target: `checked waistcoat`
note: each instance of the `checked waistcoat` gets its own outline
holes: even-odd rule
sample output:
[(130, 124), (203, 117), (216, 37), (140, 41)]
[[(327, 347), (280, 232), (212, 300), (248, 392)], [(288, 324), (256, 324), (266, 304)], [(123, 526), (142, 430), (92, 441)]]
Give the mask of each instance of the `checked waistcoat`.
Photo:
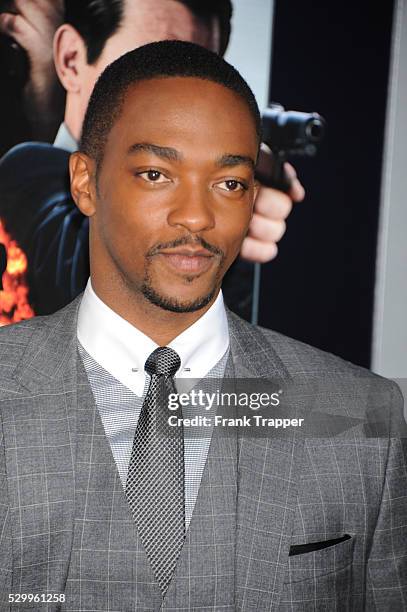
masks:
[[(117, 612), (176, 610), (199, 608), (231, 612), (235, 610), (235, 589), (236, 483), (237, 445), (235, 436), (223, 434), (221, 429), (215, 427), (192, 518), (173, 576), (163, 601), (161, 589), (155, 578), (137, 530), (81, 359), (78, 359), (78, 382), (80, 389), (78, 400), (78, 444), (76, 462), (76, 489), (73, 545), (66, 586), (66, 602), (60, 610), (91, 610)], [(224, 376), (231, 376), (231, 357), (229, 357)]]

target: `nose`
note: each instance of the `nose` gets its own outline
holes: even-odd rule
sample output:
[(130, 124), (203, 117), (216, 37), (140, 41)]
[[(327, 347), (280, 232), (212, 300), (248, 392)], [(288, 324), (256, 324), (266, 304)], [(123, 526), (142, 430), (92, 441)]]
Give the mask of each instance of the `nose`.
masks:
[(207, 187), (195, 185), (185, 186), (179, 191), (172, 207), (168, 214), (167, 220), (169, 225), (174, 226), (180, 226), (192, 233), (196, 233), (215, 228), (215, 215), (211, 191)]

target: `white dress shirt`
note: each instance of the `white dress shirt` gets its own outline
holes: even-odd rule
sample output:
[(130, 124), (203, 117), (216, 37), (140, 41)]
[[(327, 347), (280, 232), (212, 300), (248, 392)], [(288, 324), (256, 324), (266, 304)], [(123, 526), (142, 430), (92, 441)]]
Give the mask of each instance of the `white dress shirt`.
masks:
[(67, 125), (63, 122), (60, 126), (56, 136), (53, 144), (54, 146), (72, 153), (78, 150), (78, 143), (72, 135)]
[[(89, 279), (80, 305), (78, 319), (77, 336), (80, 343), (89, 355), (106, 370), (124, 385), (138, 395), (142, 396), (147, 375), (144, 370), (144, 365), (148, 357), (159, 345), (116, 313), (96, 295)], [(222, 294), (220, 290), (217, 298), (208, 310), (193, 324), (168, 344), (180, 356), (181, 365), (174, 379), (201, 379), (217, 364), (229, 347), (229, 336), (227, 320)]]

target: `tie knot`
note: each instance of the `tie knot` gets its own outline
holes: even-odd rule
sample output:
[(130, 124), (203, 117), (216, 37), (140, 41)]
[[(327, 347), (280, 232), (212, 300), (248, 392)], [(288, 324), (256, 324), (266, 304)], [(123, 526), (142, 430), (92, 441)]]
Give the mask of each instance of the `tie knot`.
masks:
[(180, 358), (176, 351), (175, 351), (169, 347), (159, 347), (153, 351), (147, 359), (145, 363), (145, 371), (151, 375), (153, 374), (160, 375), (173, 376), (179, 368), (181, 364)]

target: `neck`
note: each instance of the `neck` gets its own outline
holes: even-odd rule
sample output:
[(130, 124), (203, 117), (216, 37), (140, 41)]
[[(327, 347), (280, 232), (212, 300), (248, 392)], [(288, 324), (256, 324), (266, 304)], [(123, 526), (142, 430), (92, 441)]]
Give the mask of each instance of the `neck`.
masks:
[(92, 287), (98, 297), (116, 313), (150, 338), (160, 346), (166, 346), (175, 338), (199, 319), (213, 304), (220, 290), (218, 290), (210, 303), (198, 311), (181, 313), (171, 312), (153, 304), (141, 295), (137, 295), (129, 291), (124, 291), (122, 286), (119, 291), (115, 291), (113, 286), (108, 288), (99, 283), (96, 279), (92, 278)]
[(84, 116), (82, 108), (79, 102), (79, 97), (72, 94), (68, 92), (67, 94), (66, 101), (64, 121), (70, 132), (77, 142), (79, 142), (81, 134), (83, 120)]

